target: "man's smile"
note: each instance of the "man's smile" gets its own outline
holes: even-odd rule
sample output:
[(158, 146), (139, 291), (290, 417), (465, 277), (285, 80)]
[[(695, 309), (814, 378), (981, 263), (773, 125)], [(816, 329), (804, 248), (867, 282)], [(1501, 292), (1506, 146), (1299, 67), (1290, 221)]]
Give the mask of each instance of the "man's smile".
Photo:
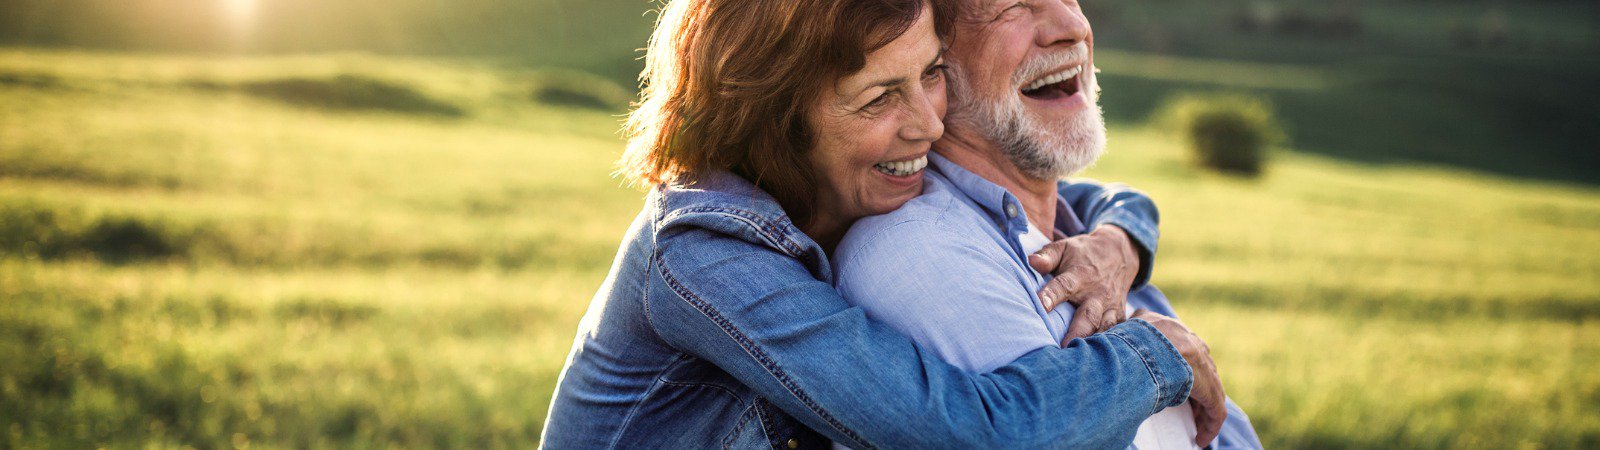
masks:
[(1078, 64), (1045, 75), (1027, 84), (1021, 89), (1021, 93), (1026, 97), (1038, 100), (1052, 100), (1071, 96), (1080, 92), (1080, 76), (1083, 72), (1083, 65)]

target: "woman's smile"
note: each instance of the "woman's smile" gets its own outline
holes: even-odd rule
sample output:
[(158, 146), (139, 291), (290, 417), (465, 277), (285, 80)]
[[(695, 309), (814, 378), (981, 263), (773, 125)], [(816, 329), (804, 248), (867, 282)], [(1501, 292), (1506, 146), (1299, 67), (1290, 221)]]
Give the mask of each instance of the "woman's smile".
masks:
[(879, 172), (893, 178), (909, 178), (913, 175), (917, 175), (926, 167), (928, 159), (926, 153), (915, 158), (899, 161), (892, 161), (879, 163), (872, 166)]

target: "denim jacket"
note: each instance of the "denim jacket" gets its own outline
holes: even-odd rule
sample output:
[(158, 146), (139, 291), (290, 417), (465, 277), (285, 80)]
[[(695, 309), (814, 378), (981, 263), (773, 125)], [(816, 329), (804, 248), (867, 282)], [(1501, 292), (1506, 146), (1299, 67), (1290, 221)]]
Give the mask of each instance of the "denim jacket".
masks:
[[(608, 276), (586, 312), (557, 385), (541, 444), (553, 448), (826, 448), (831, 440), (856, 448), (1119, 448), (1127, 443), (1144, 417), (1187, 399), (1193, 373), (1174, 347), (1153, 326), (1136, 318), (1064, 348), (1041, 348), (991, 372), (979, 374), (959, 370), (848, 304), (832, 286), (832, 271), (821, 247), (799, 230), (772, 198), (736, 175), (706, 174), (691, 188), (656, 188), (627, 232)], [(1154, 231), (1154, 207), (1113, 193), (1088, 190), (1083, 197), (1102, 196), (1102, 201), (1087, 200), (1086, 221), (1095, 222), (1096, 209), (1119, 210), (1118, 202), (1149, 211), (1140, 227)], [(1141, 242), (1152, 252), (1154, 240)]]

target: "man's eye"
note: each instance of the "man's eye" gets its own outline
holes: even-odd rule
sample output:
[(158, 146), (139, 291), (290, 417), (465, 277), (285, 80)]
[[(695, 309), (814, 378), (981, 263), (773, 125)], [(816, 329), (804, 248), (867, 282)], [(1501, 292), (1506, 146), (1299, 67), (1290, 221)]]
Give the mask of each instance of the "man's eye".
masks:
[(1026, 1), (1019, 1), (1012, 4), (1001, 10), (999, 14), (998, 13), (996, 17), (997, 19), (1014, 10), (1018, 8), (1031, 8), (1031, 5)]

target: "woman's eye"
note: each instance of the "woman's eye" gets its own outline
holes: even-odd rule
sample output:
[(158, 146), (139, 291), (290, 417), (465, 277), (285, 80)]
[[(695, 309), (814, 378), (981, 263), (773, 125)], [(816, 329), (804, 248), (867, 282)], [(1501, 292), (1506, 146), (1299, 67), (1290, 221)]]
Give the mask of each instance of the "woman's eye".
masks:
[(872, 100), (861, 109), (865, 110), (869, 110), (878, 108), (889, 102), (892, 92), (885, 92)]
[(929, 68), (929, 70), (923, 74), (923, 78), (928, 81), (935, 81), (943, 76), (948, 68), (946, 64), (941, 63)]

